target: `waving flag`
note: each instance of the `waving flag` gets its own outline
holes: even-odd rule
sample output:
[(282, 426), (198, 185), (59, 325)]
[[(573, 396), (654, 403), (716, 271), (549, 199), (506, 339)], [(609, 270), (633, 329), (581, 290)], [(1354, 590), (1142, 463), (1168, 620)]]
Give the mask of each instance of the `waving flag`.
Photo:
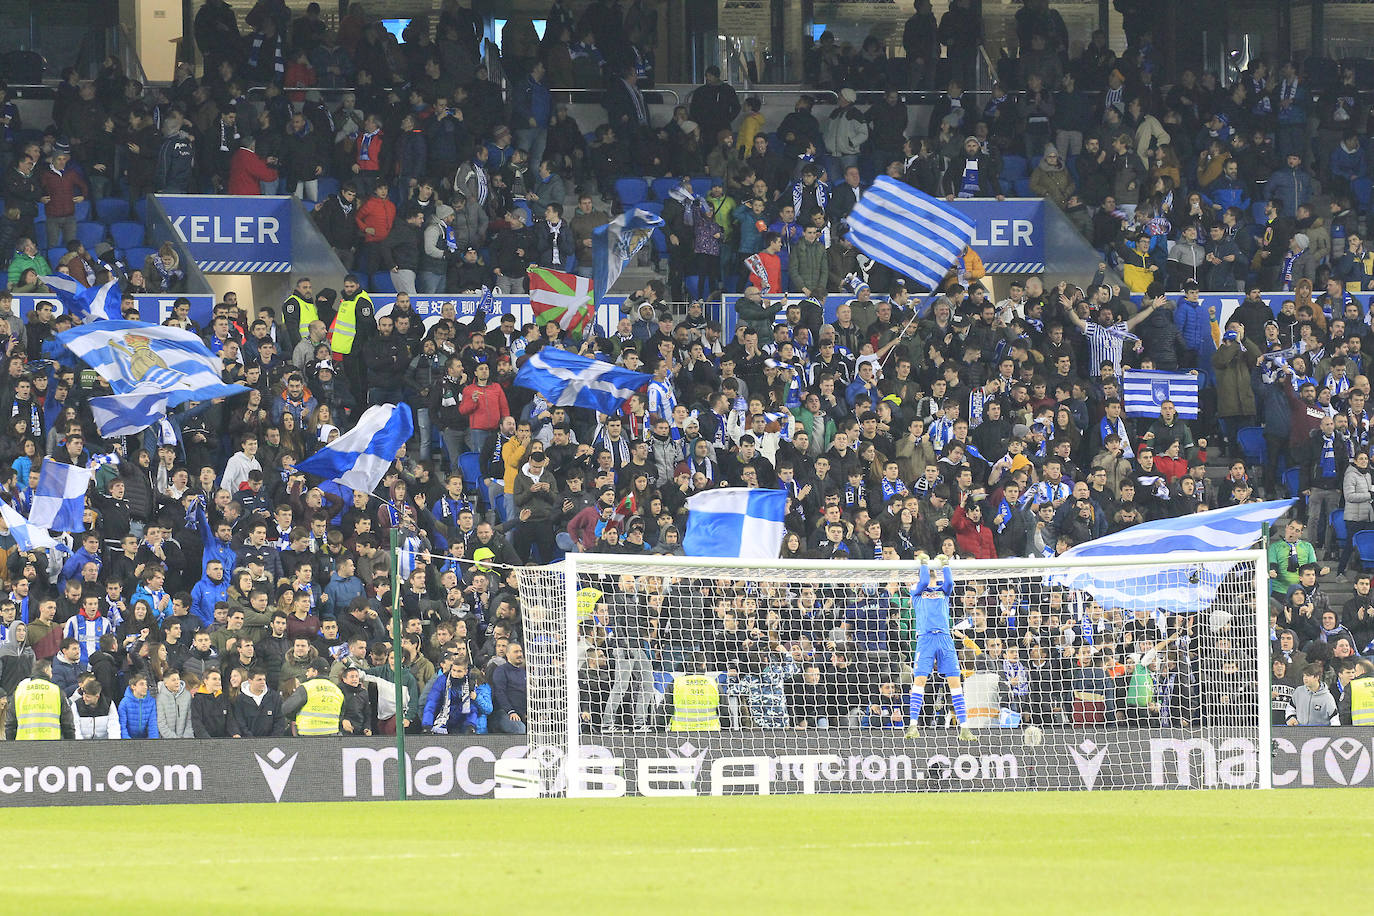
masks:
[(144, 387), (129, 393), (91, 398), (89, 403), (101, 437), (106, 438), (129, 435), (144, 430), (166, 415), (168, 408), (168, 392), (158, 388)]
[(120, 318), (120, 293), (117, 280), (111, 280), (101, 286), (88, 288), (68, 276), (59, 274), (40, 278), (51, 288), (53, 294), (62, 304), (66, 312), (84, 320), (115, 320)]
[(654, 229), (663, 226), (664, 222), (660, 216), (638, 208), (633, 208), (616, 217), (607, 224), (593, 230), (592, 242), (593, 256), (593, 298), (608, 294), (627, 262), (636, 255), (648, 241)]
[(890, 177), (880, 176), (847, 217), (850, 231), (848, 238), (858, 250), (902, 275), (909, 276), (928, 289), (935, 289), (969, 244), (974, 234), (974, 223), (956, 209)]
[(411, 409), (406, 403), (395, 405), (379, 405), (371, 407), (362, 415), (354, 428), (296, 465), (298, 470), (332, 481), (338, 481), (354, 490), (370, 492), (376, 487), (414, 431)]
[(618, 367), (610, 363), (546, 346), (531, 355), (515, 377), (515, 384), (540, 393), (553, 405), (586, 407), (608, 414), (619, 413), (625, 401), (651, 381), (652, 376)]
[(198, 337), (181, 329), (134, 321), (112, 320), (73, 328), (58, 335), (57, 339), (109, 382), (118, 395), (156, 387), (168, 392), (168, 406), (173, 407), (190, 400), (201, 401), (230, 396), (247, 391), (243, 386), (223, 383), (221, 376), (223, 365)]
[(21, 550), (28, 551), (56, 548), (64, 552), (69, 552), (65, 544), (52, 537), (50, 533), (39, 525), (31, 524), (14, 508), (7, 503), (0, 501), (0, 515), (14, 540)]
[(687, 499), (688, 516), (687, 529), (682, 543), (685, 555), (761, 559), (777, 559), (785, 533), (784, 519), (787, 501), (787, 491), (749, 488), (723, 488), (703, 491)]
[(1186, 372), (1126, 370), (1123, 373), (1123, 389), (1125, 412), (1127, 416), (1160, 417), (1162, 401), (1168, 400), (1172, 401), (1180, 416), (1186, 419), (1197, 419), (1199, 415), (1199, 377)]
[[(1097, 558), (1134, 558), (1145, 556), (1177, 558), (1181, 567), (1188, 563), (1187, 554), (1252, 548), (1261, 537), (1263, 524), (1274, 522), (1290, 509), (1295, 500), (1287, 499), (1236, 506), (1143, 523), (1074, 547), (1061, 555), (1066, 559), (1082, 557)], [(1200, 563), (1191, 574), (1181, 574), (1181, 570), (1131, 566), (1078, 568), (1048, 576), (1050, 583), (1087, 591), (1105, 606), (1152, 611), (1161, 608), (1174, 612), (1204, 611), (1216, 597), (1217, 588), (1234, 563)]]
[(588, 278), (540, 267), (530, 266), (528, 272), (530, 304), (537, 324), (541, 327), (553, 321), (562, 329), (580, 338), (591, 325), (593, 320), (593, 294), (592, 281)]
[(30, 524), (48, 529), (72, 532), (87, 530), (83, 518), (86, 493), (93, 475), (94, 470), (66, 464), (47, 458), (42, 463), (39, 482), (33, 496), (29, 517)]

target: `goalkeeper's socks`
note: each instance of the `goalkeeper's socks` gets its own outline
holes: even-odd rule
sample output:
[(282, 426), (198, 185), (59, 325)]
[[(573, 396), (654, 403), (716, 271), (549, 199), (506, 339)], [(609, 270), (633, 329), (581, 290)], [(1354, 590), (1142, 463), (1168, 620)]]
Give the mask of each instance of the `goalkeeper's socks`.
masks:
[(958, 722), (960, 726), (965, 726), (967, 717), (966, 712), (965, 699), (961, 690), (951, 690), (951, 701)]
[(923, 707), (924, 697), (923, 691), (918, 690), (913, 688), (910, 697), (909, 707), (911, 724), (915, 724), (918, 720)]

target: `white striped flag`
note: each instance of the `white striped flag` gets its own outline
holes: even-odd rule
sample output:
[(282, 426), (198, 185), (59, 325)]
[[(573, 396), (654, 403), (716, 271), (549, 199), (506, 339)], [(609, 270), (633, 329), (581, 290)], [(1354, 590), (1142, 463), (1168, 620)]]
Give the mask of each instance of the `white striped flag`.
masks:
[(556, 323), (561, 329), (579, 337), (591, 326), (593, 318), (593, 298), (592, 279), (536, 266), (527, 268), (530, 303), (537, 324), (541, 327), (550, 322)]
[(969, 244), (974, 234), (974, 223), (954, 208), (891, 177), (880, 176), (848, 216), (849, 239), (858, 250), (902, 275), (910, 277), (928, 289), (934, 290)]
[(1199, 415), (1199, 378), (1195, 374), (1184, 372), (1125, 370), (1123, 374), (1123, 391), (1125, 412), (1127, 416), (1144, 417), (1161, 417), (1161, 405), (1166, 400), (1171, 401), (1183, 419), (1197, 419)]

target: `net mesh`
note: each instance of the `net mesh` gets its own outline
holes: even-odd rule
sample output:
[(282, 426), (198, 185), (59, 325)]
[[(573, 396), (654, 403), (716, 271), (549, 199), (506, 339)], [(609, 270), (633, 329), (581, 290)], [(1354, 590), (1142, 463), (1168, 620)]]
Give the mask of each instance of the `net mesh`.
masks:
[[(954, 658), (939, 659), (913, 704), (913, 664), (938, 647), (938, 636), (922, 636), (910, 595), (918, 567), (852, 563), (795, 568), (755, 565), (718, 567), (679, 558), (670, 567), (621, 557), (580, 556), (573, 562), (523, 570), (521, 588), (529, 690), (528, 736), (542, 794), (704, 794), (934, 790), (1248, 787), (1260, 785), (1261, 712), (1256, 580), (1259, 565), (1253, 556), (1206, 564), (1173, 562), (1085, 568), (1070, 565), (953, 567), (954, 593), (948, 602)], [(568, 664), (567, 645), (575, 632), (575, 663)], [(597, 761), (590, 776), (574, 760)]]

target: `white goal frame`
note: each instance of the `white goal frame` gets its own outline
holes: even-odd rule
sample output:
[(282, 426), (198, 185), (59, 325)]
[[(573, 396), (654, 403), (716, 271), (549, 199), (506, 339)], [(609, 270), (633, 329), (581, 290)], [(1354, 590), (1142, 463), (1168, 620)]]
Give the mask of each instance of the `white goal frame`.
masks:
[[(646, 574), (683, 575), (689, 570), (733, 569), (754, 565), (772, 572), (791, 570), (812, 572), (831, 569), (866, 573), (895, 572), (914, 579), (920, 567), (914, 561), (819, 561), (792, 559), (754, 561), (726, 558), (580, 553), (570, 553), (564, 559), (539, 570), (561, 572), (565, 589), (562, 628), (564, 644), (562, 671), (565, 691), (566, 762), (583, 761), (580, 749), (586, 742), (581, 727), (578, 667), (579, 616), (578, 611), (579, 575), (632, 565), (642, 568)], [(1269, 690), (1269, 584), (1267, 552), (1261, 548), (1246, 550), (1206, 552), (1172, 552), (1168, 554), (1093, 558), (1015, 558), (991, 560), (951, 560), (948, 565), (955, 575), (1008, 571), (1041, 571), (1048, 573), (1077, 568), (1120, 568), (1171, 565), (1183, 566), (1212, 563), (1249, 564), (1253, 567), (1255, 614), (1250, 622), (1255, 640), (1256, 707), (1253, 711), (1257, 733), (1257, 789), (1272, 789), (1272, 733)], [(561, 796), (580, 797), (580, 778), (568, 778)], [(541, 750), (535, 729), (530, 729), (530, 755)], [(529, 607), (523, 609), (528, 621)]]

